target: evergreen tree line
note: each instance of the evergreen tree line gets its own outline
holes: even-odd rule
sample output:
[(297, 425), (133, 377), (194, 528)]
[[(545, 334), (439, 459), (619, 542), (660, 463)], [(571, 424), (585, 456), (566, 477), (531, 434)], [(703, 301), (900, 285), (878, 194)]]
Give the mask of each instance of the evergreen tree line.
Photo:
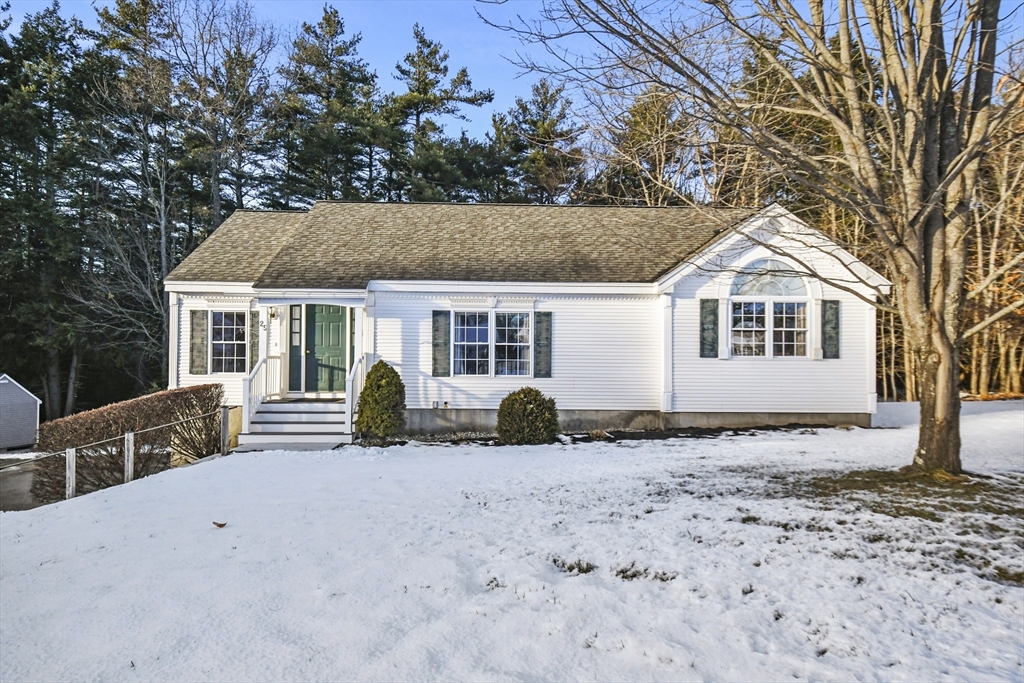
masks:
[(413, 26), (409, 52), (393, 69), (404, 91), (383, 92), (376, 71), (359, 56), (360, 35), (349, 33), (338, 10), (326, 5), (317, 24), (304, 23), (290, 39), (256, 16), (249, 0), (121, 0), (98, 10), (98, 29), (88, 31), (78, 19), (63, 19), (56, 3), (12, 28), (9, 17), (0, 26), (0, 340), (2, 369), (42, 396), (47, 419), (164, 386), (167, 371), (168, 305), (162, 279), (235, 209), (306, 209), (318, 200), (370, 201), (563, 202), (577, 189), (583, 164), (564, 91), (543, 79), (507, 113), (493, 115), (491, 130), (481, 139), (449, 134), (446, 124), (493, 100), (493, 90), (475, 88), (467, 69), (450, 66), (448, 53), (419, 26)]

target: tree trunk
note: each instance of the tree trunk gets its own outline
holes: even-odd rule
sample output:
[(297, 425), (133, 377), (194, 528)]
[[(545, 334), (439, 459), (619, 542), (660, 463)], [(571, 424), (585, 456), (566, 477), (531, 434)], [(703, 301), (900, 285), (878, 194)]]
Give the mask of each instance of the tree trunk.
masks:
[(50, 350), (48, 353), (49, 359), (46, 376), (45, 407), (46, 416), (47, 420), (52, 420), (61, 417), (61, 399), (59, 355), (56, 351)]
[(74, 410), (77, 392), (77, 380), (78, 370), (80, 363), (80, 357), (77, 347), (73, 347), (69, 370), (66, 397), (63, 414), (65, 416), (71, 415)]
[(978, 389), (975, 393), (982, 396), (988, 396), (990, 385), (990, 371), (991, 367), (990, 350), (990, 338), (989, 331), (985, 330), (981, 336), (975, 343), (981, 345), (977, 384), (978, 384)]
[(916, 383), (916, 374), (920, 367), (914, 363), (915, 352), (908, 333), (904, 332), (904, 339), (903, 343), (904, 355), (903, 359), (904, 363), (904, 400), (910, 402), (918, 400), (918, 393)]
[(160, 360), (161, 384), (169, 379), (169, 357), (170, 351), (169, 347), (170, 333), (169, 327), (171, 310), (169, 293), (165, 289), (161, 295), (161, 300), (163, 308), (161, 335), (161, 347)]
[(930, 337), (931, 343), (924, 347), (915, 349), (916, 367), (916, 386), (920, 401), (920, 423), (918, 444), (914, 457), (914, 466), (927, 471), (943, 470), (952, 474), (960, 474), (962, 470), (960, 455), (961, 439), (960, 435), (959, 360), (958, 350), (941, 337), (941, 332), (935, 329)]
[(1018, 360), (1018, 356), (1021, 338), (1018, 336), (1014, 338), (1010, 354), (1010, 374), (1009, 391), (1013, 393), (1021, 393), (1022, 387), (1022, 373), (1024, 370), (1021, 366), (1021, 362)]
[(242, 209), (244, 200), (243, 177), (243, 162), (241, 149), (236, 152), (235, 165), (236, 165), (235, 182), (235, 209)]
[(221, 157), (219, 152), (215, 152), (212, 159), (210, 172), (211, 194), (211, 232), (220, 226), (222, 220), (221, 197)]

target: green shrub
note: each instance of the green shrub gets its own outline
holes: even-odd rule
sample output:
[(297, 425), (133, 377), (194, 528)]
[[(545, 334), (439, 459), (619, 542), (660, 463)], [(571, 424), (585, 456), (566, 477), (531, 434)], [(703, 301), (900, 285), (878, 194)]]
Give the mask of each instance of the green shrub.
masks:
[(497, 431), (499, 439), (503, 444), (516, 445), (549, 443), (554, 441), (559, 428), (558, 413), (554, 399), (545, 397), (539, 390), (531, 387), (525, 387), (507, 395), (501, 402), (497, 415)]
[(358, 415), (355, 424), (356, 430), (362, 435), (369, 435), (378, 439), (385, 439), (398, 433), (405, 426), (405, 386), (397, 371), (382, 360), (374, 364), (367, 374), (364, 386), (359, 396)]

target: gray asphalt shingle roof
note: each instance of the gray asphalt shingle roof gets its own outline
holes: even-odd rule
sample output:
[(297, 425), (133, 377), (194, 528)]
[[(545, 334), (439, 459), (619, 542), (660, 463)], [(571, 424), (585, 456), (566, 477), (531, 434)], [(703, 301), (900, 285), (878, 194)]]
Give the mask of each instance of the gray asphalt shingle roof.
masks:
[(751, 209), (716, 209), (543, 205), (457, 204), (402, 204), (319, 202), (307, 213), (236, 212), (168, 277), (168, 281), (225, 281), (254, 283), (257, 288), (365, 288), (369, 280), (438, 280), (575, 283), (588, 282), (651, 283), (724, 230), (756, 213)]
[(295, 233), (307, 214), (303, 211), (236, 211), (227, 219), (197, 248), (167, 276), (167, 281), (204, 281), (252, 283), (257, 280), (274, 257)]

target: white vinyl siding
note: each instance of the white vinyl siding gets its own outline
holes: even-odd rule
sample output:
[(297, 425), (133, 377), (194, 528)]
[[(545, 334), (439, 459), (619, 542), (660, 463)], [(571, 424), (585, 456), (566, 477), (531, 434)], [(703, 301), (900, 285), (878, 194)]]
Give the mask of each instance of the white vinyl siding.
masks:
[[(454, 312), (480, 310), (480, 304), (466, 305), (457, 300), (473, 296), (462, 290), (454, 301), (448, 294), (376, 293), (372, 315), (375, 344), (371, 351), (398, 369), (405, 383), (407, 408), (414, 409), (430, 408), (447, 401), (451, 409), (496, 409), (506, 394), (524, 386), (533, 386), (556, 399), (559, 408), (582, 410), (659, 410), (661, 391), (661, 308), (657, 296), (562, 296), (538, 294), (529, 306), (535, 311), (552, 311), (552, 378), (536, 378), (529, 376), (472, 376), (432, 377), (432, 310), (450, 310)], [(522, 300), (507, 300), (497, 296), (494, 308), (495, 312), (524, 312)], [(485, 301), (491, 295), (483, 290), (478, 297)]]

